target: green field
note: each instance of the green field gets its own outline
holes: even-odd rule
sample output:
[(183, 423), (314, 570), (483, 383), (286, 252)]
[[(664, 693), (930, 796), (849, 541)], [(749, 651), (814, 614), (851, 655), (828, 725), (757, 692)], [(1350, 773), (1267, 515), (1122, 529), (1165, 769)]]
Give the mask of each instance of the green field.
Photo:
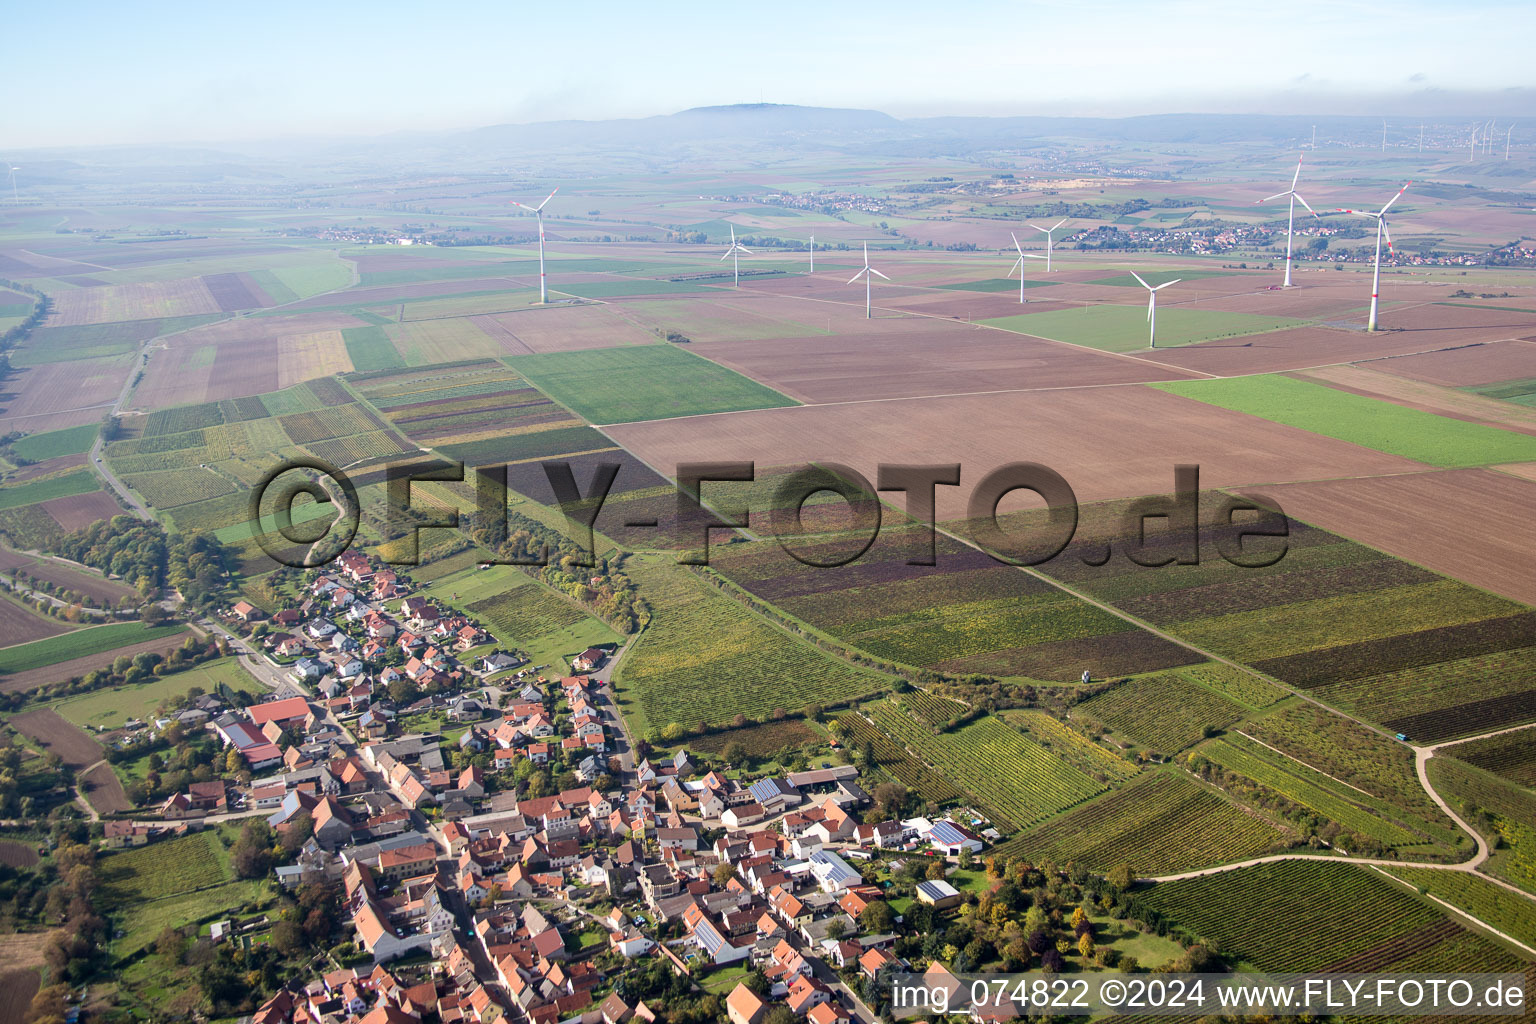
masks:
[(388, 335), (378, 326), (345, 328), (342, 332), (348, 354), (356, 371), (369, 371), (403, 366), (404, 362)]
[(1001, 830), (1009, 831), (1029, 825), (1103, 791), (1104, 785), (1066, 762), (1042, 744), (1035, 742), (995, 717), (985, 716), (950, 732), (934, 733), (892, 702), (879, 702), (865, 706), (875, 724), (972, 794)]
[(72, 659), (105, 652), (121, 647), (183, 632), (185, 627), (177, 626), (146, 627), (139, 622), (124, 622), (91, 627), (27, 643), (0, 649), (0, 673), (15, 673), (48, 666)]
[[(1139, 351), (1148, 348), (1148, 328), (1145, 304), (1132, 306), (1106, 305), (1085, 306), (983, 320), (983, 324), (1019, 333), (1115, 352)], [(1304, 325), (1308, 321), (1292, 318), (1184, 308), (1172, 305), (1174, 298), (1170, 291), (1161, 293), (1164, 304), (1157, 316), (1157, 347), (1172, 347), (1231, 337), (1256, 334)]]
[(126, 957), (149, 945), (165, 927), (177, 927), (225, 912), (264, 896), (268, 887), (266, 880), (235, 881), (229, 854), (220, 839), (225, 830), (213, 829), (104, 856), (97, 867), (103, 890), (121, 915), (119, 926), (124, 933), (112, 946), (117, 957)]
[[(1149, 285), (1156, 287), (1171, 281), (1189, 282), (1202, 279), (1233, 276), (1230, 272), (1218, 270), (1185, 269), (1173, 270), (1143, 270), (1139, 269), (1135, 272)], [(1136, 288), (1142, 287), (1130, 273), (1112, 276), (1093, 280), (1087, 284)], [(1189, 211), (1178, 211), (1171, 215), (1173, 219), (1183, 220)], [(1160, 217), (1167, 218), (1165, 214)]]
[(1129, 739), (1163, 753), (1175, 752), (1200, 740), (1207, 731), (1222, 729), (1243, 715), (1243, 707), (1172, 672), (1129, 680), (1076, 706), (1074, 712), (1101, 722)]
[(784, 407), (799, 403), (738, 373), (669, 345), (654, 345), (544, 354), (509, 358), (509, 364), (550, 397), (590, 422), (602, 424), (668, 418), (718, 412)]
[(87, 452), (94, 442), (100, 428), (99, 424), (85, 424), (80, 426), (25, 436), (13, 444), (12, 449), (16, 454), (32, 461), (37, 462), (62, 456)]
[(674, 562), (670, 556), (633, 558), (625, 568), (651, 606), (653, 618), (624, 658), (615, 674), (622, 709), (638, 736), (673, 722), (691, 728), (701, 721), (720, 725), (732, 721), (738, 713), (761, 718), (776, 708), (788, 710), (847, 701), (886, 687), (886, 678), (872, 671), (849, 665), (778, 628)]
[(1518, 970), (1521, 960), (1444, 919), (1441, 912), (1368, 869), (1346, 864), (1287, 861), (1160, 885), (1139, 898), (1170, 920), (1207, 940), (1217, 942), (1225, 955), (1261, 970), (1309, 971), (1348, 962), (1355, 971), (1390, 971), (1395, 963), (1412, 964), (1415, 969)]
[(1331, 388), (1319, 383), (1272, 374), (1247, 377), (1155, 384), (1149, 386), (1197, 401), (1248, 414), (1384, 452), (1443, 467), (1460, 467), (1536, 460), (1536, 437), (1442, 416)]
[(1389, 868), (1388, 873), (1403, 880), (1418, 889), (1441, 899), (1494, 928), (1502, 931), (1528, 946), (1536, 947), (1536, 900), (1522, 898), (1487, 880), (1464, 872), (1417, 868)]
[[(950, 290), (996, 293), (1017, 292), (1020, 283), (1017, 279), (1005, 278), (991, 278), (974, 281), (947, 284), (935, 286), (941, 289)], [(1024, 288), (1046, 287), (1056, 282), (1051, 281), (1026, 278), (1024, 282)]]
[(0, 488), (0, 510), (27, 505), (58, 498), (87, 493), (99, 489), (100, 481), (90, 469), (82, 468), (57, 476)]
[[(1271, 790), (1356, 834), (1375, 839), (1389, 846), (1412, 846), (1422, 842), (1422, 838), (1395, 823), (1370, 813), (1359, 804), (1360, 795), (1331, 782), (1327, 777), (1241, 737), (1230, 737), (1199, 747), (1196, 753)], [(1344, 793), (1354, 794), (1355, 800), (1348, 799)]]
[(1237, 808), (1179, 771), (1160, 770), (1032, 829), (999, 847), (1000, 855), (1022, 856), (1035, 862), (1048, 858), (1062, 864), (1074, 861), (1102, 871), (1127, 862), (1139, 876), (1152, 876), (1212, 865), (1258, 855), (1283, 842), (1282, 833), (1266, 821)]
[(430, 580), (420, 593), (458, 607), (480, 621), (492, 634), (498, 646), (521, 649), (535, 665), (565, 666), (565, 659), (590, 646), (616, 644), (624, 639), (603, 621), (585, 611), (581, 606), (511, 566), (498, 566), (485, 570), (478, 569), (477, 554), (472, 551), (463, 567)]
[(207, 663), (133, 686), (118, 686), (63, 700), (54, 705), (55, 710), (68, 721), (83, 727), (118, 728), (128, 718), (148, 719), (163, 701), (183, 696), (192, 686), (200, 687), (207, 692), (216, 692), (220, 686), (254, 695), (263, 691), (261, 685), (231, 658)]

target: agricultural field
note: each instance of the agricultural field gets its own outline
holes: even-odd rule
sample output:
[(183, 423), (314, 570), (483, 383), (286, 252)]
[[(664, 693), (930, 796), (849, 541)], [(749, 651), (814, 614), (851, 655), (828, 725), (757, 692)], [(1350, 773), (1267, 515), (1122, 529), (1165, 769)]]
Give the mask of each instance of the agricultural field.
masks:
[(824, 738), (802, 720), (787, 718), (781, 721), (726, 730), (704, 736), (691, 738), (683, 744), (689, 751), (718, 755), (728, 746), (738, 742), (749, 756), (754, 758), (773, 759), (795, 749), (824, 742)]
[[(1087, 305), (981, 320), (986, 326), (1112, 352), (1147, 351), (1149, 338), (1145, 305), (1130, 306), (1108, 305)], [(1293, 318), (1166, 306), (1157, 313), (1157, 348), (1176, 347), (1219, 339), (1258, 334), (1302, 325), (1307, 322)]]
[(67, 455), (84, 453), (90, 449), (99, 431), (97, 425), (86, 424), (76, 427), (25, 436), (13, 444), (12, 449), (16, 454), (34, 462), (39, 462)]
[(1522, 961), (1446, 919), (1439, 911), (1371, 871), (1350, 865), (1288, 861), (1158, 885), (1140, 899), (1172, 922), (1218, 944), (1224, 953), (1257, 969), (1307, 971), (1522, 970)]
[(1439, 839), (1449, 834), (1461, 837), (1417, 782), (1413, 749), (1311, 704), (1295, 704), (1243, 724), (1241, 733), (1305, 767), (1389, 805), (1399, 815), (1408, 815), (1415, 827)]
[(104, 749), (96, 740), (60, 716), (50, 708), (40, 708), (12, 717), (8, 724), (18, 732), (35, 741), (45, 752), (57, 754), (67, 766), (78, 769), (91, 765), (103, 758)]
[[(1077, 538), (1061, 555), (1040, 567), (1045, 573), (1217, 655), (1238, 661), (1284, 684), (1307, 689), (1395, 732), (1440, 739), (1531, 717), (1532, 686), (1519, 667), (1526, 662), (1536, 615), (1525, 607), (1292, 519), (1283, 556), (1266, 567), (1244, 568), (1214, 554), (1234, 527), (1203, 526), (1200, 564), (1146, 568), (1117, 556), (1097, 568), (1083, 560), (1102, 554), (1105, 540), (1125, 551), (1127, 503), (1113, 502), (1083, 508)], [(1174, 539), (1149, 531), (1143, 559), (1175, 554)], [(1022, 530), (1038, 520), (1034, 512), (1005, 516), (1005, 528)], [(1222, 496), (1201, 495), (1201, 508), (1211, 508)]]
[(1272, 374), (1220, 380), (1161, 383), (1150, 386), (1181, 396), (1437, 466), (1458, 467), (1536, 460), (1536, 437), (1413, 409), (1303, 380)]
[(1177, 752), (1222, 729), (1243, 716), (1244, 710), (1241, 706), (1174, 673), (1164, 673), (1128, 680), (1075, 706), (1073, 718), (1084, 716), (1107, 726), (1115, 733), (1160, 753)]
[(83, 628), (58, 636), (0, 649), (0, 672), (8, 675), (51, 666), (67, 660), (110, 651), (116, 648), (183, 632), (185, 627), (177, 626), (147, 627), (137, 622), (123, 622)]
[(1404, 867), (1387, 869), (1388, 874), (1405, 882), (1422, 892), (1442, 900), (1531, 947), (1536, 947), (1536, 901), (1516, 897), (1495, 883), (1468, 873), (1419, 868)]
[(1536, 824), (1536, 795), (1500, 777), (1454, 758), (1437, 755), (1429, 760), (1426, 771), (1437, 791), (1490, 843), (1493, 853), (1482, 869), (1528, 892), (1536, 895)]
[(62, 621), (40, 615), (7, 594), (0, 597), (0, 652), (13, 645), (23, 644), (66, 632), (70, 627)]
[(939, 806), (964, 799), (965, 793), (958, 786), (930, 769), (856, 711), (850, 711), (838, 716), (839, 733), (845, 746), (850, 749), (866, 752), (882, 772), (920, 797)]
[(885, 676), (847, 664), (769, 622), (666, 556), (644, 556), (629, 561), (625, 568), (652, 607), (652, 619), (620, 663), (614, 681), (623, 711), (637, 736), (673, 723), (690, 727), (701, 721), (724, 725), (740, 714), (760, 719), (776, 708), (791, 710), (850, 701), (888, 686)]
[(1177, 674), (1190, 681), (1223, 695), (1240, 704), (1253, 709), (1261, 709), (1271, 706), (1289, 695), (1288, 691), (1265, 680), (1254, 674), (1221, 662), (1210, 662), (1177, 670)]
[(1195, 753), (1245, 777), (1355, 834), (1374, 839), (1388, 846), (1415, 846), (1424, 842), (1424, 837), (1366, 809), (1376, 802), (1333, 781), (1323, 774), (1239, 736), (1224, 738), (1197, 748)]
[(8, 509), (86, 493), (97, 489), (100, 484), (99, 478), (87, 468), (70, 471), (57, 476), (32, 481), (25, 483), (0, 487), (0, 509)]
[(1285, 835), (1270, 822), (1233, 806), (1205, 787), (1176, 771), (1162, 769), (1027, 831), (998, 847), (998, 855), (1021, 856), (1034, 862), (1049, 859), (1061, 864), (1076, 862), (1103, 871), (1128, 862), (1139, 876), (1154, 876), (1246, 858), (1285, 845)]
[(1536, 732), (1527, 729), (1463, 743), (1444, 749), (1443, 753), (1527, 788), (1536, 789)]
[(1093, 740), (1043, 711), (1027, 709), (1003, 709), (997, 716), (1021, 730), (1030, 738), (1096, 780), (1102, 782), (1122, 781), (1137, 774), (1138, 768), (1134, 764), (1110, 750), (1108, 746)]
[(1106, 787), (1056, 756), (1053, 752), (993, 716), (982, 717), (950, 732), (935, 733), (892, 702), (878, 702), (864, 706), (875, 724), (916, 755), (971, 793), (1001, 831), (1012, 831), (1027, 826), (1094, 796)]
[(119, 728), (129, 717), (147, 721), (163, 702), (184, 696), (191, 687), (200, 687), (206, 692), (216, 692), (222, 687), (255, 695), (262, 692), (262, 687), (233, 659), (224, 659), (156, 678), (152, 681), (132, 686), (120, 686), (62, 700), (53, 705), (55, 711), (71, 723), (85, 728), (104, 729)]
[[(770, 542), (732, 546), (711, 554), (711, 568), (755, 596), (838, 640), (893, 663), (950, 672), (1024, 677), (1064, 682), (1077, 679), (1086, 667), (1100, 675), (1171, 668), (1200, 658), (992, 557), (943, 537), (937, 539), (936, 566), (907, 565), (917, 534), (888, 528), (864, 556), (847, 565), (825, 569), (801, 564)], [(813, 561), (825, 562), (850, 552), (849, 540), (835, 536), (801, 541), (796, 547)]]
[(508, 363), (546, 394), (589, 422), (600, 424), (661, 419), (714, 413), (793, 406), (796, 402), (762, 384), (671, 345), (651, 345), (509, 357)]
[(354, 369), (358, 371), (369, 371), (404, 365), (403, 361), (388, 335), (378, 325), (344, 329), (342, 333)]

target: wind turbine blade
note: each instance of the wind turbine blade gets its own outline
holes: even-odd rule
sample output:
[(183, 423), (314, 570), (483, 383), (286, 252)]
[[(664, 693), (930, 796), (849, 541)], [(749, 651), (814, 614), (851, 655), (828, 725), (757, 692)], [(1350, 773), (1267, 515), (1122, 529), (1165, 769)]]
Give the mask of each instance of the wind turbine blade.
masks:
[(1023, 261), (1022, 253), (1019, 258), (1015, 260), (1005, 275), (1005, 277), (1010, 277), (1016, 268), (1022, 273)]
[(733, 255), (734, 250), (728, 249), (722, 256), (719, 260), (723, 261)]
[(1014, 232), (1010, 232), (1010, 236), (1022, 260), (1023, 250)]
[(1155, 293), (1149, 293), (1149, 301), (1146, 320), (1150, 322), (1155, 306)]
[(1047, 257), (1034, 254), (1021, 254), (1026, 258), (1031, 258), (1039, 260), (1046, 260)]
[(508, 201), (513, 205), (528, 211), (531, 212), (537, 212), (534, 208), (517, 201)]
[(864, 268), (855, 274), (847, 283), (850, 284), (854, 283), (862, 277), (869, 268)]
[(550, 201), (558, 190), (558, 185), (546, 198), (543, 202), (540, 203), (537, 209), (540, 210)]
[(1130, 271), (1131, 275), (1145, 288), (1151, 290), (1151, 286), (1134, 271)]
[(1411, 181), (1406, 183), (1398, 193), (1381, 208), (1381, 214), (1385, 214), (1390, 207), (1400, 198), (1411, 184)]
[(1387, 243), (1388, 253), (1394, 253), (1392, 241), (1387, 222), (1383, 217), (1381, 224), (1382, 230)]
[(1064, 218), (1056, 223), (1050, 230), (1053, 231), (1058, 228), (1067, 223), (1067, 218)]
[(1151, 289), (1154, 292), (1170, 286), (1177, 283), (1180, 283), (1181, 279), (1175, 279), (1159, 285)]
[(888, 277), (877, 269), (872, 267), (868, 268), (869, 272), (885, 280), (890, 281)]
[(751, 255), (753, 252), (743, 245), (738, 244), (736, 247), (736, 250), (744, 254)]
[(1295, 197), (1308, 211), (1313, 217), (1320, 219), (1316, 213), (1299, 193), (1295, 193)]
[(733, 248), (736, 245), (734, 231), (734, 226), (732, 224), (730, 227), (730, 235)]
[(1286, 197), (1292, 194), (1292, 192), (1287, 191), (1259, 200), (1255, 201), (1255, 205), (1270, 202), (1277, 199)]
[(1294, 191), (1299, 181), (1299, 176), (1302, 165), (1303, 156), (1299, 156), (1296, 170), (1293, 176), (1292, 191)]
[(1038, 231), (1043, 232), (1048, 234), (1052, 229), (1048, 229), (1035, 224), (1031, 222), (1029, 225), (1030, 226)]

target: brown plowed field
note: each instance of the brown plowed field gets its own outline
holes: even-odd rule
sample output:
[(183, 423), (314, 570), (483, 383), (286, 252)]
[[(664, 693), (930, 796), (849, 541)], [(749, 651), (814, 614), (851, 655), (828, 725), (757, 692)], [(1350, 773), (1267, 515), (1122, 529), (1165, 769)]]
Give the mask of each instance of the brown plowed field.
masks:
[[(5, 962), (7, 966), (0, 970), (0, 1024), (21, 1024), (26, 1018), (33, 998), (40, 987), (41, 980), (37, 969), (9, 966), (15, 962), (7, 958)], [(44, 944), (40, 935), (20, 935), (15, 937), (37, 945), (40, 954)]]
[(48, 326), (80, 325), (221, 312), (220, 305), (200, 277), (176, 281), (137, 283), (59, 292), (54, 297), (54, 310), (48, 320)]
[(1512, 340), (1394, 358), (1377, 362), (1372, 368), (1415, 380), (1452, 387), (1475, 386), (1536, 377), (1536, 345), (1528, 341)]
[(84, 675), (93, 669), (108, 667), (118, 655), (134, 656), (145, 651), (164, 655), (185, 641), (186, 634), (176, 634), (125, 646), (106, 652), (84, 656), (44, 667), (20, 672), (0, 677), (0, 693), (24, 692), (34, 688)]
[(60, 634), (68, 630), (64, 624), (33, 613), (8, 597), (0, 599), (0, 647), (24, 643)]
[(39, 432), (101, 421), (135, 364), (132, 354), (102, 358), (53, 363), (13, 370), (0, 386), (0, 432), (16, 429)]
[[(50, 708), (44, 708), (11, 717), (10, 723), (16, 730), (35, 740), (49, 752), (58, 754), (67, 765), (76, 768), (84, 767), (102, 759), (104, 752), (102, 747), (93, 737), (60, 716)], [(7, 677), (6, 684), (18, 677)]]
[(1430, 350), (1467, 342), (1426, 333), (1389, 330), (1376, 333), (1318, 326), (1306, 326), (1207, 342), (1201, 344), (1130, 353), (1137, 357), (1222, 376), (1277, 372)]
[(890, 398), (1190, 379), (1195, 375), (1084, 348), (1035, 339), (995, 330), (933, 324), (927, 333), (905, 333), (884, 338), (873, 336), (826, 336), (696, 345), (691, 350), (810, 404)]
[(1480, 468), (1361, 479), (1345, 479), (1254, 488), (1253, 492), (1274, 497), (1291, 516), (1499, 594), (1536, 605), (1536, 519), (1530, 512), (1536, 505), (1536, 483)]
[(85, 569), (63, 564), (48, 558), (36, 558), (22, 553), (0, 548), (0, 569), (7, 570), (22, 568), (32, 577), (51, 581), (59, 587), (77, 592), (97, 601), (113, 603), (122, 597), (133, 597), (136, 593), (133, 588)]
[(80, 776), (78, 782), (78, 791), (99, 814), (106, 815), (118, 814), (132, 809), (133, 805), (128, 799), (121, 782), (111, 765), (102, 763)]
[(45, 511), (66, 531), (71, 532), (103, 519), (109, 519), (124, 512), (110, 492), (103, 490), (53, 499), (40, 503), (39, 507)]
[(16, 469), (10, 475), (6, 483), (19, 483), (87, 464), (88, 458), (86, 452), (72, 455), (61, 456)]
[(1162, 493), (1170, 487), (1175, 463), (1200, 463), (1203, 486), (1380, 475), (1424, 469), (1420, 463), (1146, 388), (1126, 387), (1052, 390), (817, 406), (723, 414), (614, 426), (604, 431), (640, 458), (670, 476), (679, 462), (751, 459), (764, 466), (818, 460), (846, 463), (873, 480), (879, 462), (962, 463), (962, 486), (938, 488), (939, 515), (946, 519), (963, 517), (970, 490), (985, 472), (1012, 461), (1041, 461), (1066, 478), (1081, 502)]

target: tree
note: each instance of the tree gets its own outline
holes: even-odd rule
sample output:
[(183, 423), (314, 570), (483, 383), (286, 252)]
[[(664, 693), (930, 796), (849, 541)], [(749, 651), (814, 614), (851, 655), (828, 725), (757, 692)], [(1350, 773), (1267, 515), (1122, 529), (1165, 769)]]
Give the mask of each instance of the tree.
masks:
[(302, 929), (298, 922), (285, 918), (277, 922), (273, 927), (271, 933), (271, 938), (274, 948), (286, 955), (292, 954), (304, 948), (305, 944), (305, 937)]
[(825, 932), (826, 936), (834, 940), (839, 940), (846, 934), (847, 928), (847, 923), (844, 918), (838, 917), (830, 921), (827, 925)]
[(1135, 873), (1129, 863), (1121, 863), (1110, 870), (1105, 877), (1111, 886), (1122, 892), (1130, 889), (1135, 881)]
[(958, 857), (958, 866), (963, 870), (970, 870), (974, 863), (974, 855), (971, 847), (967, 845), (962, 847)]
[(867, 932), (875, 934), (885, 934), (891, 932), (895, 924), (894, 913), (888, 903), (880, 900), (876, 900), (869, 903), (859, 915), (859, 924)]
[(929, 864), (926, 873), (927, 880), (944, 880), (947, 875), (947, 868), (945, 862), (939, 859), (935, 859)]
[(264, 878), (270, 869), (272, 861), (270, 831), (264, 822), (259, 819), (252, 819), (245, 826), (232, 851), (232, 857), (236, 873), (243, 878)]
[(226, 754), (224, 760), (224, 768), (226, 773), (233, 774), (238, 772), (243, 768), (244, 764), (243, 759), (238, 749), (231, 745)]
[(737, 877), (735, 867), (728, 862), (722, 861), (715, 869), (713, 875), (714, 884), (722, 889), (726, 887), (728, 883)]
[(727, 764), (734, 767), (745, 766), (749, 760), (749, 754), (745, 745), (739, 740), (733, 739), (725, 744), (721, 751), (721, 758)]
[(1078, 944), (1078, 949), (1080, 954), (1085, 960), (1092, 957), (1095, 948), (1093, 939), (1090, 934), (1084, 933), (1080, 938)]
[(765, 1014), (762, 1024), (797, 1024), (798, 1019), (788, 1007), (782, 1004), (775, 1004)]

